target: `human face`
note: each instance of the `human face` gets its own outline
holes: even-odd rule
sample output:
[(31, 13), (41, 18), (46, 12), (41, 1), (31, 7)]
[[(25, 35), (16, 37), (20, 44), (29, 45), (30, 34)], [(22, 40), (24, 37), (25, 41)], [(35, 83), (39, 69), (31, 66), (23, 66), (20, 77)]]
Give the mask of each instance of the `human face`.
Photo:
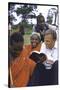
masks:
[(55, 44), (55, 40), (53, 38), (51, 34), (47, 34), (49, 35), (45, 35), (44, 40), (45, 43), (47, 48), (52, 49), (53, 48)]
[(43, 19), (44, 18), (40, 18), (40, 20), (38, 20), (38, 24), (43, 31), (45, 24), (45, 23)]
[(31, 40), (32, 49), (33, 48), (38, 47), (36, 46), (40, 43), (39, 38), (35, 33), (34, 35), (32, 35), (30, 40)]

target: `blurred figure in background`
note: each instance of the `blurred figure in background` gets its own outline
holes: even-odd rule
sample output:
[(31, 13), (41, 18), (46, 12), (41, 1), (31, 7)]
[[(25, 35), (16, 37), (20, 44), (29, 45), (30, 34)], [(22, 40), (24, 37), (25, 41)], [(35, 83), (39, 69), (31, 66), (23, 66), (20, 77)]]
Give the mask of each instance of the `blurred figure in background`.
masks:
[(41, 41), (44, 41), (44, 34), (47, 29), (48, 31), (48, 26), (45, 22), (45, 20), (44, 16), (40, 13), (37, 17), (37, 24), (34, 29), (33, 31), (35, 31), (39, 33), (40, 33), (41, 37)]

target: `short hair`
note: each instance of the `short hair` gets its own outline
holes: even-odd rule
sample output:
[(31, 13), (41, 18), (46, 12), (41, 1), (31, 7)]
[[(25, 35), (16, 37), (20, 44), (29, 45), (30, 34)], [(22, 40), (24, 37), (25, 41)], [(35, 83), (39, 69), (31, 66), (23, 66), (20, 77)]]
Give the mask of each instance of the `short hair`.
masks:
[(39, 40), (40, 43), (41, 41), (41, 37), (40, 33), (36, 32), (32, 32), (31, 36), (30, 37), (34, 36), (32, 35), (37, 35), (37, 36)]
[(37, 22), (45, 22), (45, 20), (44, 16), (40, 14), (40, 15), (37, 16)]
[(43, 36), (50, 34), (52, 35), (54, 41), (55, 40), (57, 39), (57, 36), (56, 31), (52, 30), (53, 29), (48, 29), (45, 33), (45, 35)]
[(23, 37), (19, 32), (17, 32), (13, 33), (10, 37), (10, 45), (13, 45), (13, 42), (17, 42), (16, 43), (20, 42), (24, 42), (24, 38)]

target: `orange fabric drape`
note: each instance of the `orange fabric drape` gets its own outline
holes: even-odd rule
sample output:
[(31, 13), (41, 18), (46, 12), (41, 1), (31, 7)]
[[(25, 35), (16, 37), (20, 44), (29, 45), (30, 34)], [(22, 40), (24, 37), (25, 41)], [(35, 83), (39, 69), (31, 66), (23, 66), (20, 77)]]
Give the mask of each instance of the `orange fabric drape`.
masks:
[(30, 76), (31, 76), (36, 65), (36, 63), (32, 60), (27, 57), (29, 57), (29, 53), (33, 50), (41, 51), (40, 50), (40, 44), (37, 48), (33, 49), (32, 49), (31, 45), (27, 45), (29, 46), (26, 46), (25, 50), (24, 48), (23, 50), (20, 55), (20, 56), (15, 59), (11, 64), (11, 71), (13, 84), (14, 87), (22, 87), (26, 86), (30, 78)]

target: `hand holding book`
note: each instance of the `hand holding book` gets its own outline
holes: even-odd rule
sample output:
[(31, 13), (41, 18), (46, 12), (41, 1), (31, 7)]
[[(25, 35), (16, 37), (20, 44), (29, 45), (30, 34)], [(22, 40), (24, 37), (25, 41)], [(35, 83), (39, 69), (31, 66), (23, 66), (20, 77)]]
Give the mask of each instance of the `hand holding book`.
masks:
[(36, 62), (36, 63), (40, 63), (44, 64), (45, 68), (47, 69), (51, 69), (52, 65), (54, 62), (52, 60), (48, 60), (47, 56), (43, 53), (37, 52), (38, 51), (34, 51), (30, 54), (29, 58)]
[(36, 52), (38, 51), (34, 51), (30, 54), (29, 58), (33, 60), (37, 63), (42, 62), (40, 63), (44, 62), (47, 58), (47, 57), (44, 53)]

